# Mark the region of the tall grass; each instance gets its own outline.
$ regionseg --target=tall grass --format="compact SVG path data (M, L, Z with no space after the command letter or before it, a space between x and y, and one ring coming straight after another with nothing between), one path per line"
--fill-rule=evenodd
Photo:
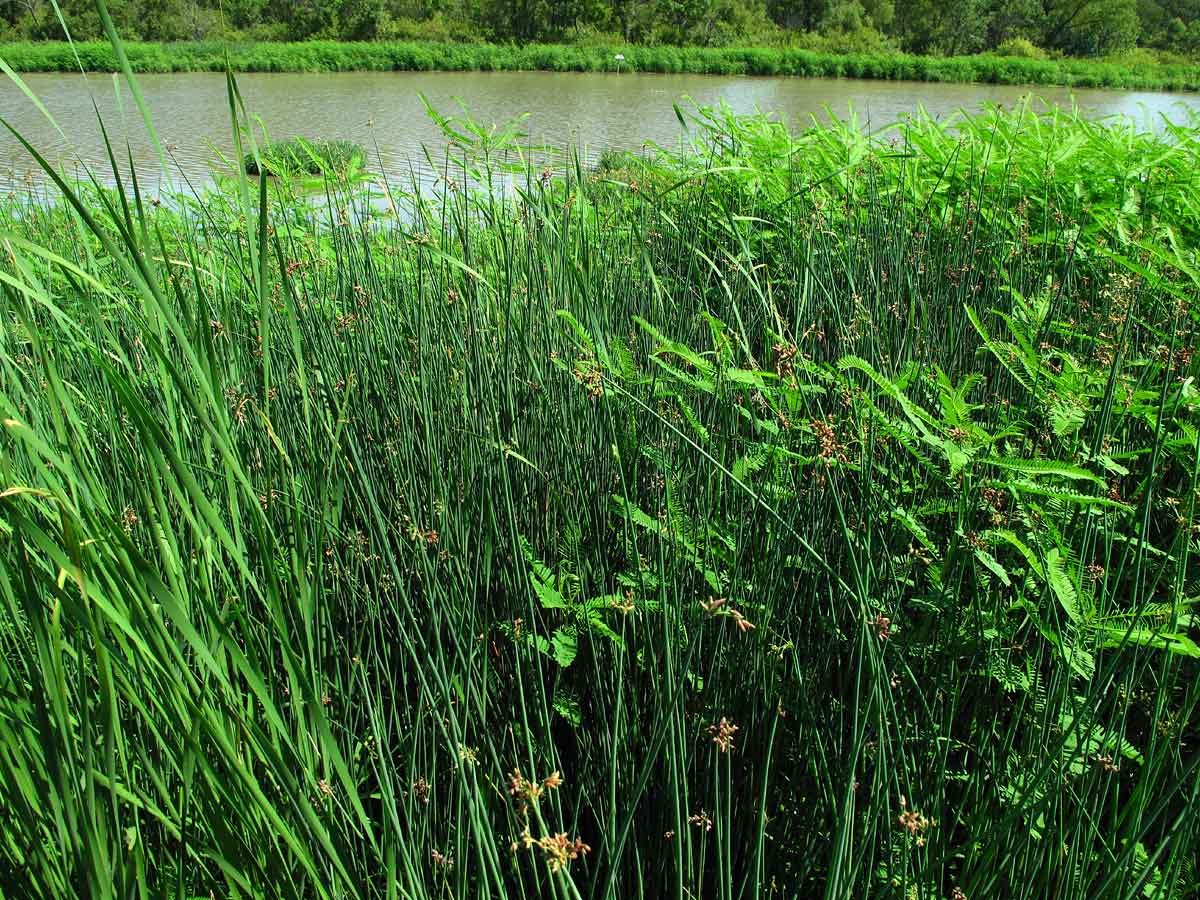
M1044 60L986 54L946 58L896 53L828 53L792 48L686 48L682 47L466 44L430 42L372 42L234 43L204 41L167 44L131 43L125 49L135 72L225 71L227 64L236 72L440 71L494 71L527 70L592 72L630 72L819 77L1072 86L1102 88L1194 91L1200 88L1200 66L1188 65L1108 62L1076 59ZM108 72L121 70L111 46L103 42L18 42L0 46L0 56L18 72L77 72L81 63L87 70Z
M362 147L350 141L341 140L309 141L303 138L292 138L281 141L267 141L257 154L253 153L247 154L242 161L242 169L247 175L256 176L265 170L268 174L285 176L302 175L316 176L320 178L320 185L324 187L324 174L328 172L334 176L358 173L366 153Z
M705 109L686 117L692 149L608 162L604 174L528 172L514 195L466 190L520 161L460 128L439 195L328 185L325 205L243 176L231 192L154 206L137 189L59 184L56 201L7 200L0 280L3 449L0 465L0 787L5 803L0 880L14 896L343 898L490 897L1183 898L1197 891L1197 700L1195 509L1198 467L1195 332L1198 127L1178 127L1163 137L1024 108L941 123L919 118L878 139L843 121L794 135L778 123ZM231 118L245 124L231 78Z

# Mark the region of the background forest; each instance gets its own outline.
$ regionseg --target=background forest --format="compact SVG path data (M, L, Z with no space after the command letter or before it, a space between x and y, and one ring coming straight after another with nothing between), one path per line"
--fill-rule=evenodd
M1200 0L110 0L108 6L123 37L151 40L245 39L298 41L308 39L518 41L726 46L732 45L799 46L828 51L878 51L891 49L944 56L992 50L1018 56L1111 56L1143 47L1176 56L1200 56ZM61 39L64 32L51 0L0 0L0 40ZM60 6L76 40L102 36L93 0L61 0Z

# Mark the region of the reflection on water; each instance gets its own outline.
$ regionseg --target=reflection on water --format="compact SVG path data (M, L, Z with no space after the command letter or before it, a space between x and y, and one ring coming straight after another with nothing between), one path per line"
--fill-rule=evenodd
M455 113L457 97L483 122L502 122L527 111L529 141L559 147L579 147L590 161L606 148L634 149L649 141L667 145L679 139L679 124L671 104L687 96L704 105L723 99L737 112L778 112L797 127L826 109L842 117L852 109L871 128L883 127L921 105L936 117L989 103L1014 104L1031 89L1025 87L851 80L674 75L539 73L412 73L246 74L237 78L248 112L260 118L271 137L345 138L367 147L370 167L398 181L433 179L421 147L431 147L437 155L445 141L420 102L422 93L440 112ZM109 169L93 105L97 104L123 161L126 138L141 179L160 178L156 156L128 90L109 75L29 75L24 79L65 131L66 141L11 81L0 79L0 114L53 162L64 164L71 173L79 161L102 173ZM139 84L166 149L177 186L207 183L221 154L232 157L231 123L224 74L140 75ZM1125 114L1152 128L1162 115L1182 121L1186 107L1200 111L1200 96L1181 94L1042 88L1033 89L1049 103L1069 108L1073 102L1092 115ZM0 181L21 180L36 167L15 138L0 135Z

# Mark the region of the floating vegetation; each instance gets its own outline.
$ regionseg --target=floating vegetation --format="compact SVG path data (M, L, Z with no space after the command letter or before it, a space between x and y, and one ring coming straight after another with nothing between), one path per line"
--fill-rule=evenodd
M241 167L246 175L257 176L262 172L275 177L318 176L344 177L354 175L361 169L365 155L362 147L350 141L338 140L312 141L297 137L282 141L268 141L255 153L246 154Z

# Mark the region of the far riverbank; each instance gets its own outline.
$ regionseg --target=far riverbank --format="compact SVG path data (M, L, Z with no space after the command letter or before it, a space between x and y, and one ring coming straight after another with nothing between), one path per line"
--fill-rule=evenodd
M133 71L148 73L235 71L308 73L367 71L505 71L624 72L836 78L1172 91L1200 91L1200 65L1128 64L1077 59L1045 60L985 55L938 57L891 53L869 54L831 54L791 48L701 48L625 46L529 45L310 41L301 43L233 43L232 42L128 43L124 48ZM41 42L0 44L0 59L17 72L119 71L120 67L111 46L105 42Z

